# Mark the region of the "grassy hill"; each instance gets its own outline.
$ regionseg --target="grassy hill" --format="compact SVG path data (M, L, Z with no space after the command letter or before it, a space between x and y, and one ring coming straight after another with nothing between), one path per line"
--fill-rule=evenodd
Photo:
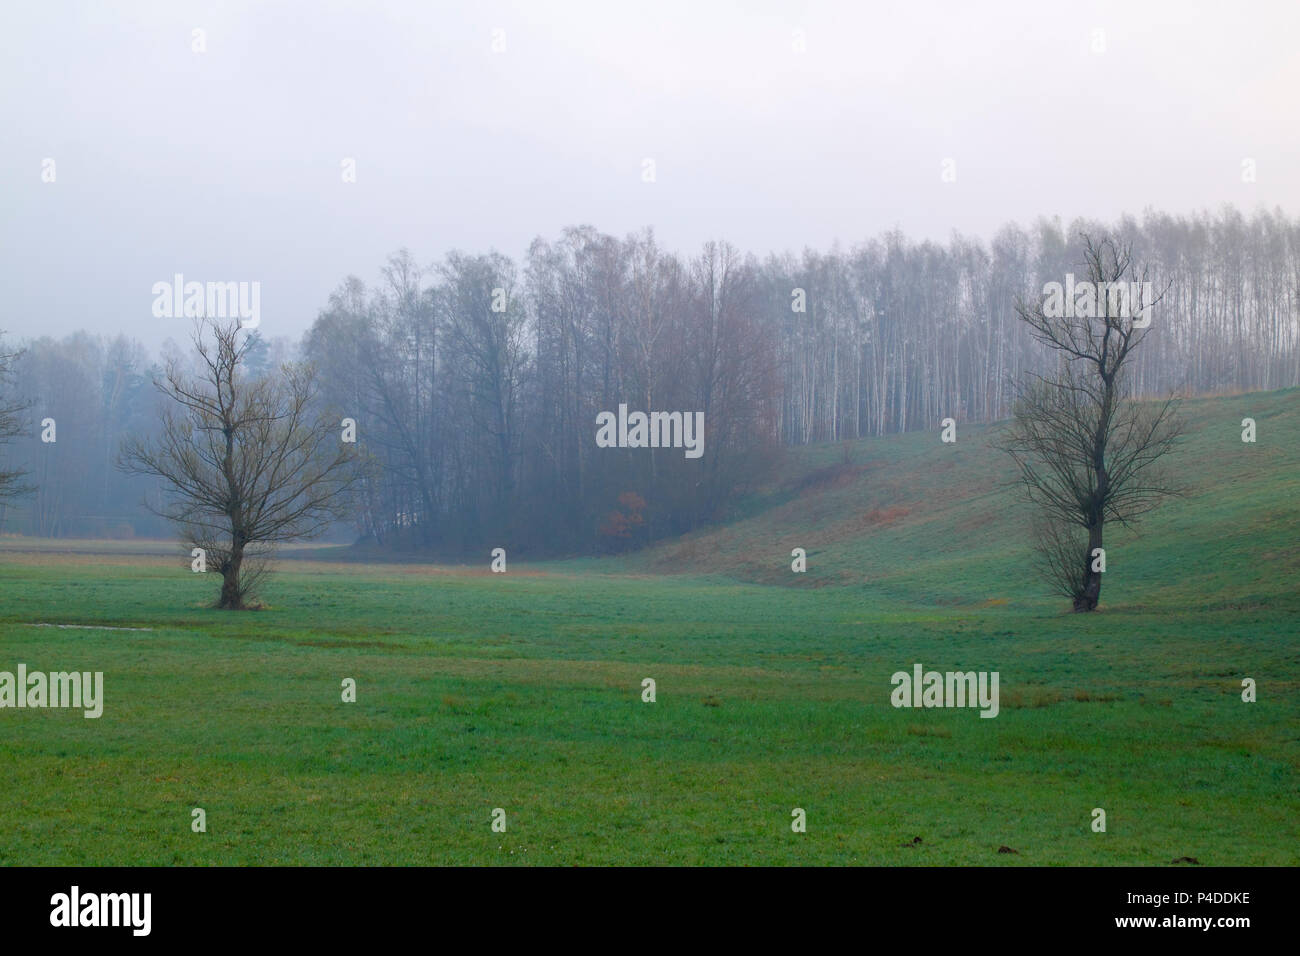
M955 444L940 443L938 430L795 450L774 488L746 503L749 517L660 545L617 563L627 570L720 575L751 582L802 588L843 586L910 604L1054 603L1033 573L1028 509L1014 485L1013 463L989 440L998 426L964 425ZM1190 490L1186 498L1168 500L1132 533L1117 525L1108 528L1103 607L1163 606L1216 607L1280 601L1295 608L1300 578L1300 389L1186 401L1182 410L1188 433L1169 465ZM808 551L808 572L792 574L790 552L796 546ZM1241 421L1248 416L1257 421L1257 443L1241 442Z

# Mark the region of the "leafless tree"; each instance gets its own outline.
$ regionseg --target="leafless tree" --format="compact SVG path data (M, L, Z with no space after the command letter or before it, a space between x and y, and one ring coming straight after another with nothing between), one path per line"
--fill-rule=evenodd
M1096 243L1085 233L1085 262L1095 295L1095 308L1044 309L1044 302L1017 303L1017 312L1036 339L1058 353L1058 370L1046 375L1031 373L1015 401L1013 421L1001 441L1018 466L1020 480L1030 501L1040 509L1037 546L1047 579L1071 598L1075 612L1096 609L1101 593L1103 532L1106 522L1116 521L1128 527L1167 497L1181 492L1159 465L1181 435L1176 399L1140 402L1130 397L1126 374L1132 353L1145 337L1152 309L1164 295L1145 292L1146 269L1137 285L1129 282L1136 273L1130 248L1107 237ZM1106 292L1122 281L1134 296L1126 303Z
M353 445L342 442L338 419L321 414L316 403L317 383L313 365L291 363L258 378L250 377L242 365L251 340L235 323L198 322L194 338L199 360L197 374L189 374L173 361L156 385L170 402L165 409L157 439L135 436L125 441L118 461L125 471L159 477L170 491L169 502L158 512L177 524L186 543L205 550L207 562L224 577L217 607L243 610L267 568L270 551L277 542L315 537L340 515L345 491L355 476Z

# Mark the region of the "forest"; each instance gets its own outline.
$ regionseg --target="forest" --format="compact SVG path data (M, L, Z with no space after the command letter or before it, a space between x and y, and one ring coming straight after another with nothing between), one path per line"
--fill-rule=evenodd
M344 277L302 338L275 333L289 318L266 314L243 361L246 376L273 375L284 361L315 365L329 413L352 420L366 468L332 537L393 551L461 556L503 545L517 555L609 553L725 519L771 476L784 447L938 428L942 419L985 423L1007 417L1018 380L1057 361L1016 318L1016 304L1041 298L1045 285L1080 271L1083 233L1106 233L1127 244L1162 298L1152 313L1149 340L1132 361L1130 387L1134 396L1200 395L1283 388L1300 384L1300 220L1260 209L1249 216L1229 207L1185 217L1153 212L1108 223L1049 220L1004 227L988 242L955 234L947 243L913 240L896 231L844 248L758 257L718 240L689 255L665 249L650 230L618 238L584 225L533 242L519 263L497 252L454 252L430 264L404 248L380 265L373 280ZM0 502L0 532L56 537L166 536L171 531L150 509L161 507L161 486L117 467L123 440L158 429L160 396L154 385L167 361L193 362L186 320L168 319L167 341L156 354L137 341L87 330L62 338L5 339L3 351L15 353L0 396L23 420L2 451L5 466L25 471L29 494ZM701 416L706 454L694 459L678 449L601 447L597 420L621 407ZM57 422L57 439L44 441L46 419ZM151 309L152 295L141 289L141 310ZM119 324L103 315L93 329Z

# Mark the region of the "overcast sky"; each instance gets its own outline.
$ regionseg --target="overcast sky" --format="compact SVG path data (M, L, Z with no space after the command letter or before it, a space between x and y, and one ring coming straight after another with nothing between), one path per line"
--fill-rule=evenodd
M405 245L424 263L454 248L522 256L531 238L584 222L617 236L650 225L671 249L690 253L710 237L759 253L853 243L895 226L918 238L945 239L955 230L988 238L1009 219L1028 223L1041 215L1111 217L1152 207L1180 214L1229 202L1300 212L1300 3L1294 2L790 2L654 2L88 3L7 3L0 17L0 327L19 337L86 329L133 334L150 345L189 334L186 320L153 318L151 286L180 272L189 280L260 281L263 333L298 337L348 273L372 281L389 253ZM341 163L355 159L356 183L343 182ZM1255 160L1256 182L1241 181L1246 158ZM942 181L944 159L953 159L956 182ZM41 181L46 159L54 159L54 182ZM653 159L655 182L644 182L644 160ZM195 52L195 29L203 29L206 52Z

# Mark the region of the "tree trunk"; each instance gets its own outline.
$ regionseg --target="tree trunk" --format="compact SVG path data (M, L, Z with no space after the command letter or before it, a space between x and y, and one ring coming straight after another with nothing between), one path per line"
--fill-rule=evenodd
M236 610L244 609L243 596L240 586L240 572L242 564L244 545L237 542L232 547L231 559L223 571L223 583L219 605L219 609Z
M1108 375L1103 371L1102 376L1105 386L1101 412L1101 421L1094 440L1092 465L1095 478L1095 488L1088 518L1088 543L1084 561L1083 589L1075 596L1073 611L1078 612L1090 612L1095 610L1099 602L1102 572L1094 569L1095 552L1103 547L1103 529L1105 518L1105 506L1110 490L1110 476L1105 465L1107 441L1112 413L1116 405L1114 373Z
M1075 595L1073 607L1074 612L1090 612L1095 610L1099 603L1102 580L1102 572L1093 569L1095 550L1102 548L1102 525L1099 521L1089 528L1089 541L1084 559L1085 572L1083 578L1084 585L1080 592Z

